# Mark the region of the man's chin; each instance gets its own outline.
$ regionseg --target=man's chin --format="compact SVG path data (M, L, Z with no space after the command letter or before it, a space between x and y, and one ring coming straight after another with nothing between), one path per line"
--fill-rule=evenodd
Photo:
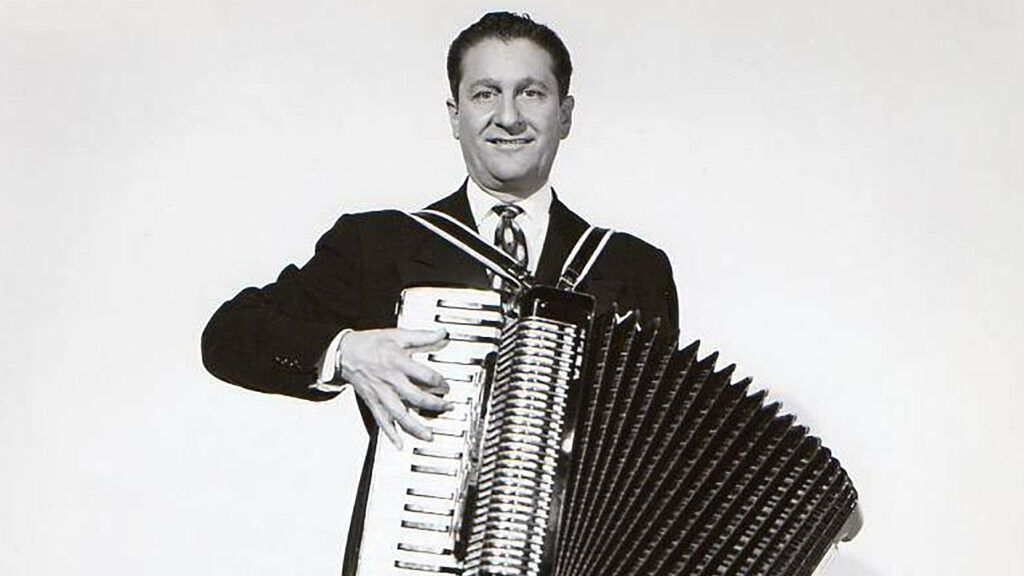
M492 189L493 192L504 194L520 198L525 198L531 195L535 192L542 186L543 182L539 182L535 179L517 179L498 182Z
M537 179L537 171L531 166L527 167L523 166L503 166L489 171L490 178L504 187L515 187L529 184Z

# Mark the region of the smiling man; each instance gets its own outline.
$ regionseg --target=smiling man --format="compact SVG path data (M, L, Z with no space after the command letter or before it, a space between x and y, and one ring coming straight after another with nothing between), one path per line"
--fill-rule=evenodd
M554 57L531 39L485 37L463 52L460 62L455 51L454 65L451 69L453 97L448 103L453 135L459 141L470 177L475 183L501 200L508 202L524 199L545 187L560 141L568 136L572 121L573 97L560 91L560 84L567 90L570 70L568 63L560 65L561 83L556 75Z
M276 281L261 288L249 287L221 306L208 323L202 339L203 361L210 372L224 381L254 390L316 400L330 399L350 385L355 391L373 449L380 429L394 443L401 444L400 430L426 440L432 436L416 409L439 411L451 408L443 398L449 387L440 374L410 359L411 353L445 346L446 333L395 329L395 305L403 288L438 284L484 288L492 285L484 267L395 210L345 215L317 243L315 254L303 267L286 266ZM448 214L504 249L532 272L539 283L554 284L575 243L590 225L564 205L547 182L560 144L570 133L574 101L569 92L572 64L566 47L552 30L521 15L491 12L466 29L452 42L446 63L452 95L447 104L453 137L459 142L468 174L459 190L428 207ZM579 289L596 297L598 313L616 303L622 308L639 310L645 319L662 318L662 326L678 326L677 296L669 262L662 251L626 233L615 233ZM370 459L366 460L348 542L359 541ZM346 554L346 575L354 571L353 545Z

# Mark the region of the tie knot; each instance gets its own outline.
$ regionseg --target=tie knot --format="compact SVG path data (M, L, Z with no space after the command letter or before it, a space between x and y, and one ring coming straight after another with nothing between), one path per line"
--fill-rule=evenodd
M495 206L491 209L504 220L512 220L524 212L522 208L514 204L500 204Z

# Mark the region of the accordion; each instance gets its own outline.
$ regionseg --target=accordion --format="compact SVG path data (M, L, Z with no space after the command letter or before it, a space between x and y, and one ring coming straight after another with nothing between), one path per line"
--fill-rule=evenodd
M844 470L826 447L761 392L751 392L748 380L732 381L733 366L716 370L717 353L700 357L696 342L679 350L674 330L615 310L595 318L593 300L589 295L547 287L532 287L520 294L511 314L496 291L452 288L411 288L402 293L398 327L413 329L447 328L451 342L442 350L415 357L443 374L451 385L448 398L457 408L443 414L424 414L435 436L429 443L408 436L402 451L377 441L355 571L359 576L444 574L549 576L704 575L810 575L836 543L853 538L861 524L856 492Z

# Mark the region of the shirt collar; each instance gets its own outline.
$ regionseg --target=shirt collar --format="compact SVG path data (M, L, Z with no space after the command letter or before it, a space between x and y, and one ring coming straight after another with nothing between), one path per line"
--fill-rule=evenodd
M493 215L492 208L502 202L487 192L475 182L472 178L468 178L466 187L467 195L473 217L478 228L489 215ZM548 215L553 198L552 188L545 182L538 190L525 199L518 200L512 203L523 209L523 216L533 221L542 220Z

